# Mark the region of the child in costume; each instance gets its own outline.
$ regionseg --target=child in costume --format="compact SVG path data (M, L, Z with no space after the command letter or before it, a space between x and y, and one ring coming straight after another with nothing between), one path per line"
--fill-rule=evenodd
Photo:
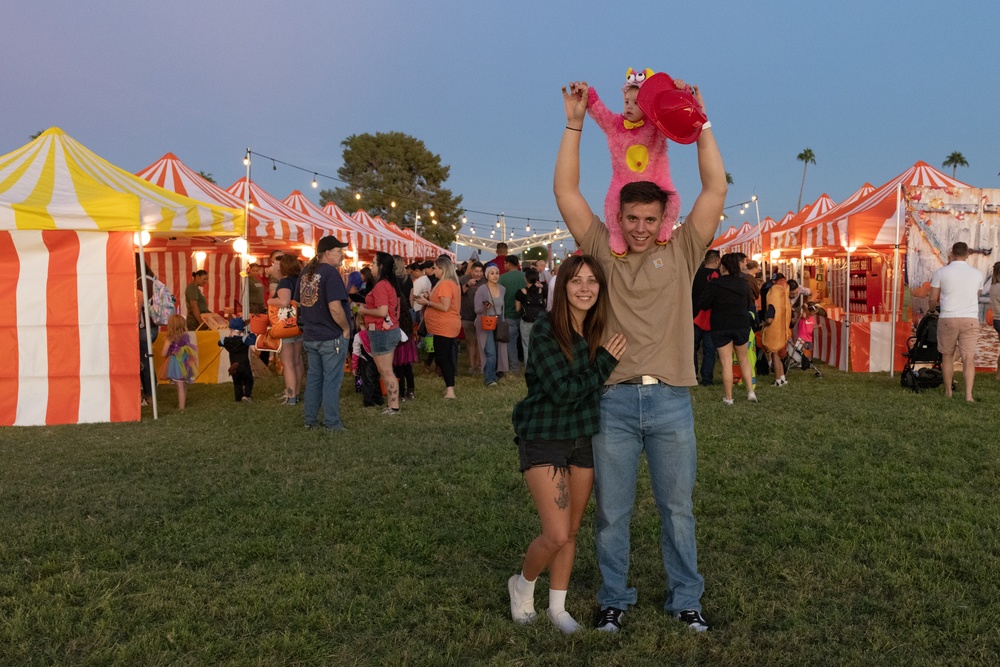
M628 68L626 82L622 89L624 96L624 113L614 114L602 103L594 87L589 87L587 111L607 137L612 163L612 180L605 200L604 221L609 231L611 252L618 256L624 256L628 249L619 220L620 207L619 202L621 188L629 182L651 181L670 193L665 212L665 218L656 241L660 246L668 242L679 214L680 202L670 175L666 138L652 122L646 122L645 115L636 102L640 86L653 72L649 69L638 72Z
M165 357L166 377L176 385L178 393L178 405L180 412L184 411L186 404L186 385L194 382L198 371L198 365L197 344L192 333L187 331L187 323L184 316L177 314L170 316L167 325L167 339L161 350L161 355Z
M228 371L233 380L235 398L237 402L251 402L254 380L249 354L250 346L254 344L256 336L245 331L245 321L238 317L229 320L230 335L223 338L217 344L228 351L231 363Z

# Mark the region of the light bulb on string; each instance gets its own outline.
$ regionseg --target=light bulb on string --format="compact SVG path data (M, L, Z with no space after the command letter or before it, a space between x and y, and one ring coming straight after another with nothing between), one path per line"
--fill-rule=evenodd
M317 176L314 172L314 177L312 181L312 186L313 188L317 188L318 186Z
M396 208L397 204L396 205L396 201L392 200L390 203L391 208Z
M472 236L476 235L475 227L474 226L470 228L470 232Z
M462 218L462 223L465 224L467 223L467 217L463 215Z
M361 198L361 194L360 192L356 192L355 194L355 198L356 200L360 200Z

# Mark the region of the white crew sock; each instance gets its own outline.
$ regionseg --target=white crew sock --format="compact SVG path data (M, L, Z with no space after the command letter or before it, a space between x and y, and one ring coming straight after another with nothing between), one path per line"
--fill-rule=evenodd
M567 594L567 590L561 590L549 589L549 611L553 614L557 614L565 610L565 602Z
M515 587L519 596L527 598L533 598L534 594L536 580L529 581L524 577L523 572L520 573L515 581Z
M575 632L580 629L580 625L573 618L565 609L566 590L561 590L549 589L549 607L547 611L547 615L551 622L561 631L568 634Z

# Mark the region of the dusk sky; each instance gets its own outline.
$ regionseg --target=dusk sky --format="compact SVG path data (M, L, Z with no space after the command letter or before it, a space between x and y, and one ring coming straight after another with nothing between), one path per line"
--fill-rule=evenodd
M795 156L808 146L817 156L806 177L803 205L826 193L839 202L868 180L877 187L921 159L938 168L951 151L961 151L970 164L955 175L975 187L1000 187L1000 77L997 72L1000 2L629 2L440 2L338 1L144 2L7 0L0 7L0 88L3 92L0 155L24 145L33 133L55 125L114 164L134 173L171 151L192 168L212 173L223 188L242 177L245 148L333 176L341 165L342 141L352 133L402 131L422 140L452 168L446 186L463 196L466 209L541 219L559 218L551 188L553 162L565 119L559 87L574 79L587 79L614 112L622 109L620 88L628 66L666 72L700 86L727 168L733 177L729 205L759 195L762 215L778 219L797 205L803 165ZM594 211L600 211L611 175L605 138L590 119L584 127L582 188ZM297 188L315 200L310 175L258 160L254 165L254 181L279 199ZM669 145L672 173L686 214L699 189L694 146ZM492 215L467 214L481 236ZM725 227L744 220L734 208ZM554 224L533 222L533 229L550 230ZM320 178L321 189L340 185Z

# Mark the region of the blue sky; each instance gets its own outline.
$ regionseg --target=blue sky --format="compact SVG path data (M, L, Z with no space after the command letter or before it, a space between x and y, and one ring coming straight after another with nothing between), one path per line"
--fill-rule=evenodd
M795 156L808 146L817 156L806 177L803 205L826 193L839 202L866 181L880 185L920 159L938 167L951 151L961 151L971 165L956 176L977 187L1000 187L1000 106L996 50L1000 2L637 2L408 2L384 1L292 2L175 0L171 3L9 0L0 6L1 155L25 144L32 133L56 125L113 163L134 173L169 151L226 187L243 175L242 157L246 148L334 176L341 163L341 140L354 133L401 131L419 138L451 168L450 187L470 209L538 219L559 218L551 191L552 166L564 119L559 88L572 79L586 79L615 111L621 110L620 87L627 67L649 67L700 85L733 184L730 204L759 195L762 216L780 217L796 205L803 171ZM582 188L595 211L600 210L611 174L606 143L590 120L584 130ZM686 213L699 189L694 147L670 144L672 174ZM296 188L312 196L311 176L257 161L254 180L280 199ZM468 214L480 234L490 216ZM735 208L725 226L742 222Z

